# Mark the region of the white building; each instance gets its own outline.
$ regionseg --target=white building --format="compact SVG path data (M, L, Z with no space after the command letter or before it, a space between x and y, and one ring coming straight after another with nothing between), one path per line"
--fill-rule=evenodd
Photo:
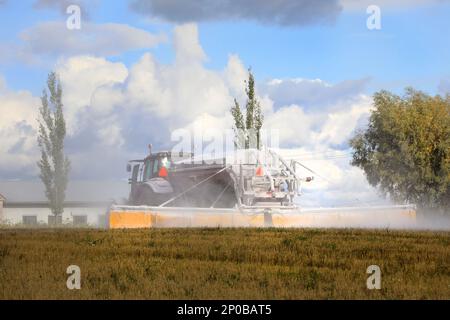
M70 183L67 190L62 217L62 223L78 225L87 225L95 227L102 227L106 225L105 217L109 207L112 202L123 202L127 196L129 187L127 183L122 181L108 182L98 182L76 181ZM49 207L44 191L44 187L40 181L8 181L6 182L0 182L0 219L2 224L14 225L19 224L31 225L52 223L53 216Z

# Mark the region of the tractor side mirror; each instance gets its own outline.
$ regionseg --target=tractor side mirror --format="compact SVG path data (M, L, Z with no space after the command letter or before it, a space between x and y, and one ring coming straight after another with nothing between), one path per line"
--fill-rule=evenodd
M131 165L129 162L126 167L126 170L128 173L131 172Z

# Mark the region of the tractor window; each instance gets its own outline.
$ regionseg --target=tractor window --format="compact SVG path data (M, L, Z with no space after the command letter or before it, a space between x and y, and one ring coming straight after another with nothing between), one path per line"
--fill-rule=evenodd
M146 181L152 178L153 176L153 174L152 169L154 160L147 160L145 164L144 177L144 179L142 180Z
M161 166L163 166L167 168L168 169L170 169L170 166L171 164L168 158L169 157L165 157L161 159Z
M153 176L157 176L158 174L159 167L159 163L158 159L155 159L153 166Z
M146 181L154 177L158 177L160 167L163 166L169 169L171 164L168 158L166 157L160 159L156 158L149 160L148 159L145 163L143 180Z
M132 175L131 179L133 182L137 182L139 172L139 168L140 166L141 165L137 164L133 166L132 171Z

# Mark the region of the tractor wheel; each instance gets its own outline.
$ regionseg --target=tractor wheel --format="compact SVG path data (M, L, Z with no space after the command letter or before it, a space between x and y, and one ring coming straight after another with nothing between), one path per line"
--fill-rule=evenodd
M150 187L143 187L138 197L137 201L137 205L141 205L154 206L161 204L160 203L159 195L154 192Z

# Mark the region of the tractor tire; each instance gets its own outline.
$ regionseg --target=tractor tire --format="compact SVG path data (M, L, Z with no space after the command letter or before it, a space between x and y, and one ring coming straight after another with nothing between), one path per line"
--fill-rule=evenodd
M162 203L159 195L154 192L151 188L146 186L147 187L143 187L137 199L137 205L156 206Z

